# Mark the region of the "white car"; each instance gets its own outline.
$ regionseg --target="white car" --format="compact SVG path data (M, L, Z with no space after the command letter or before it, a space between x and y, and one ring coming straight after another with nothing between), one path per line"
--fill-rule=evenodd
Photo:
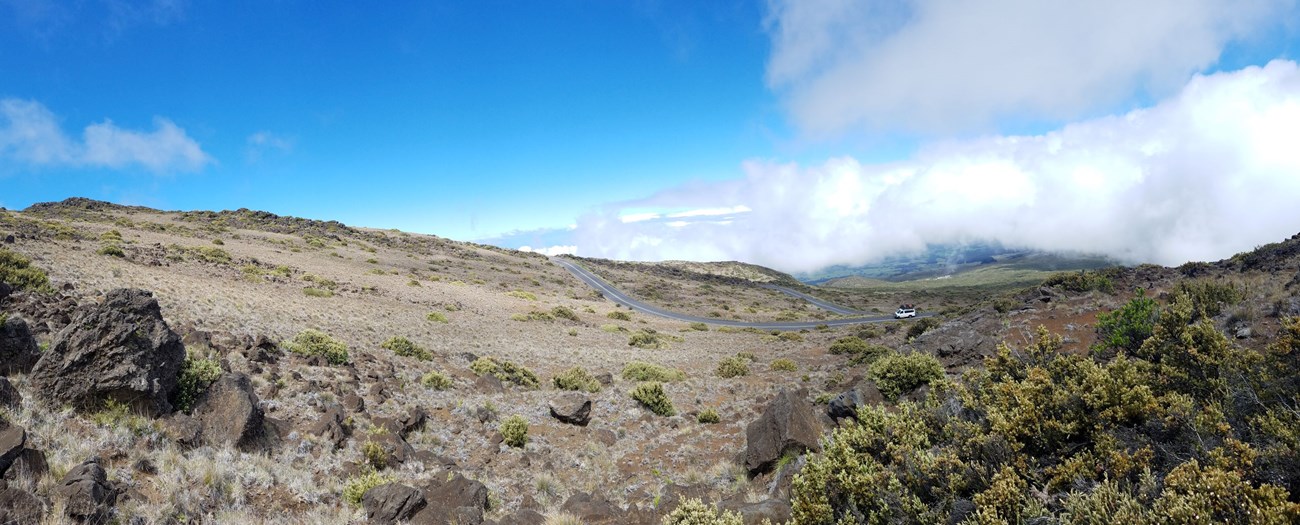
M901 307L895 311L894 316L897 319L901 319L915 317L917 314L915 307L905 306L906 307Z

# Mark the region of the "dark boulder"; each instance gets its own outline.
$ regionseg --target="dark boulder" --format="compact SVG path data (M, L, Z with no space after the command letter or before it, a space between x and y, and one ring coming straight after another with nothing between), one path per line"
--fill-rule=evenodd
M879 391L874 382L868 382L859 383L849 390L840 394L831 400L828 405L827 415L836 421L846 418L856 420L858 407L880 404L884 402L883 396Z
M582 492L578 492L569 497L562 506L561 510L578 518L581 523L592 525L606 525L621 524L626 522L626 512L607 498L603 496L595 496Z
M586 426L590 421L592 402L587 396L576 393L565 393L548 403L551 416L565 423L582 426Z
M208 389L195 405L193 416L199 423L201 435L204 442L213 445L231 444L243 450L255 448L263 426L263 413L248 377L240 373L226 373L210 385Z
M742 457L744 466L751 476L769 471L786 452L819 451L821 430L810 404L805 400L806 391L802 390L794 392L782 389L766 408L759 419L749 424L746 430L747 445Z
M395 483L390 483L375 487L365 492L362 498L362 505L365 510L368 520L372 523L390 524L408 520L427 505L424 495L418 489Z
M3 479L12 482L23 480L29 480L33 482L39 482L49 471L49 466L45 454L41 451L29 448L23 448L14 458L9 466L3 473Z
M5 321L0 326L0 376L5 376L15 373L27 373L33 368L40 356L38 346L25 320L11 316L5 316Z
M45 513L45 505L43 501L29 492L11 487L0 489L0 524L31 524L40 523Z
M499 523L503 524L518 525L545 525L547 521L546 517L535 510L529 509L520 509L509 515L502 518Z
M423 429L427 421L427 412L422 408L417 406L413 408L405 414L395 417L378 417L374 419L376 426L384 428L390 432L398 434L404 438L412 432Z
M0 376L0 406L5 406L13 408L18 407L22 401L22 396L12 385L7 378Z
M168 400L177 387L178 375L186 354L180 339L163 320L158 304L150 292L132 289L117 289L107 293L103 304L78 309L72 323L56 335L49 350L42 354L31 373L32 389L43 400L52 405L69 405L82 410L97 410L107 399L125 403L137 412L159 415L171 412L172 407Z
M348 428L345 424L345 418L342 407L336 405L332 405L325 408L320 417L307 431L311 434L319 436L333 445L335 449L340 448L346 440L349 434Z
M449 479L438 476L424 488L425 499L427 503L426 507L415 515L411 523L437 525L448 524L475 525L483 523L483 516L487 506L488 489L481 483L457 473Z
M92 458L69 471L64 477L56 491L65 502L64 514L75 520L96 523L104 523L116 501L117 491L107 480L107 472L100 466L97 458Z
M27 436L24 428L20 426L10 424L0 419L0 475L5 474L12 464L23 452Z

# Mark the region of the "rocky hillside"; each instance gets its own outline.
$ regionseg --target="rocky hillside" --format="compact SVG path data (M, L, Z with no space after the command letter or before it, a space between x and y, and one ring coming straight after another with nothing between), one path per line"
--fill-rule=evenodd
M1141 522L1168 523L1187 515L1266 523L1296 519L1296 341L1300 341L1300 240L1290 240L1221 262L1060 274L1021 292L952 307L944 318L778 333L677 323L620 310L541 256L401 232L382 231L256 212L167 212L73 199L0 216L0 523L750 523L1088 521L1079 516L1113 516L1112 500ZM755 316L816 315L811 308L728 276L688 277L626 270L609 281L665 289L664 303ZM1228 491L1246 507L1214 508L1205 490Z

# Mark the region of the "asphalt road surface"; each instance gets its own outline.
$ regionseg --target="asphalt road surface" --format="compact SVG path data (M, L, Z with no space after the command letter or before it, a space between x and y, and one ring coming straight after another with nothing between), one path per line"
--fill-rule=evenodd
M785 330L812 329L822 325L833 326L855 325L891 321L895 320L892 315L887 316L869 317L864 316L812 321L776 322L747 322L714 318L693 316L669 311L644 303L625 294L604 281L596 275L570 260L553 257L551 261L563 267L580 280L600 293L606 298L630 309L652 315L685 322L701 322L713 325ZM786 288L773 285L762 285L805 300L828 311L843 315L855 315L863 313L832 304L808 295ZM922 314L918 313L917 317L928 317L934 314Z

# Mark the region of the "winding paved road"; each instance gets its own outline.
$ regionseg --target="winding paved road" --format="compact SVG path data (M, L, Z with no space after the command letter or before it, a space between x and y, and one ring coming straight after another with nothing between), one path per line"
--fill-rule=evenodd
M580 280L600 293L606 298L633 310L665 318L686 322L700 322L713 325L785 330L810 329L823 325L832 326L842 326L884 322L896 320L891 316L865 317L854 317L815 321L773 322L748 322L695 316L672 312L644 303L625 294L604 281L593 273L572 261L552 256L550 260L564 268ZM862 312L841 307L790 289L774 285L760 285L807 301L828 311L843 315L860 315ZM917 318L930 316L934 314L918 314Z

